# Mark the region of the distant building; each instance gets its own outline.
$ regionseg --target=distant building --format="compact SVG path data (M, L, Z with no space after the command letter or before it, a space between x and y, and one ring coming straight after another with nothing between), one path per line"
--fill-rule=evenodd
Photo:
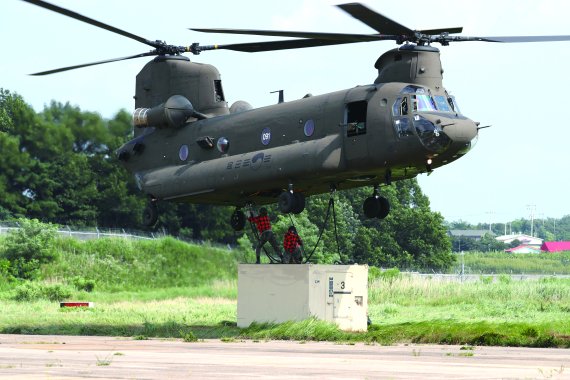
M452 237L461 237L470 238L476 240L481 240L482 237L487 234L494 236L495 235L491 232L487 230L466 230L452 229L454 230L449 230L448 234Z
M555 252L566 251L570 251L570 242L566 241L562 241L564 242L544 242L541 247L540 249L545 252Z
M543 239L538 238L523 234L512 234L510 235L504 235L496 237L495 239L502 242L507 245L511 244L512 242L516 240L522 245L533 246L539 249L543 243Z
M538 254L542 251L541 250L535 246L527 245L523 244L516 247L504 250L508 253L519 254Z

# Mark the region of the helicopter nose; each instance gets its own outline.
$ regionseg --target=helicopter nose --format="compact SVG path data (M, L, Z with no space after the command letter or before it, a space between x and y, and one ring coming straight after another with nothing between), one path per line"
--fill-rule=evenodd
M469 143L476 137L478 133L477 126L475 122L471 120L466 118L467 119L450 119L446 121L438 120L443 132L450 138L453 143L458 144L464 144Z

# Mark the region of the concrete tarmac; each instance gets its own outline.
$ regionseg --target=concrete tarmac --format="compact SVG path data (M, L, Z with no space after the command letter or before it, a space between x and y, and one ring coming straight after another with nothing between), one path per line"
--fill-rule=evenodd
M180 340L135 340L129 338L70 336L0 335L0 379L189 379L303 379L552 379L570 379L570 349L507 348L501 347L477 347L466 349L460 346L414 345L380 346L359 343L354 345L319 342L275 341L233 341L207 340L188 344Z

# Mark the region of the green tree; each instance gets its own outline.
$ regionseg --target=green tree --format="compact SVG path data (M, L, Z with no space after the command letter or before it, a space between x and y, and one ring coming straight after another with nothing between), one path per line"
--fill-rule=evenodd
M495 236L489 233L487 233L477 242L478 248L478 250L486 252L495 251L503 251L506 247L504 243L495 239Z

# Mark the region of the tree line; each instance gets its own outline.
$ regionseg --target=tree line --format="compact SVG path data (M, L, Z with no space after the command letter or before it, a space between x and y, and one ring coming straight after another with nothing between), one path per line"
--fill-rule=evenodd
M137 190L133 177L119 164L114 151L132 136L131 115L123 109L108 121L96 113L82 110L78 107L53 101L40 112L36 112L21 96L0 88L0 149L2 156L0 163L0 220L19 218L37 219L43 222L81 227L91 226L132 229L142 229L142 212L147 199ZM331 216L313 257L318 262L356 262L383 267L399 267L403 269L424 269L443 270L452 265L454 258L443 217L430 209L428 198L423 194L416 180L405 180L382 188L382 194L389 199L392 211L385 220L367 219L362 213L362 203L372 190L364 188L338 192L335 196L336 235ZM228 221L234 208L180 203L159 202L160 219L155 229L164 230L177 237L231 244L253 244L255 238L249 229L239 233L233 232ZM283 231L292 223L296 225L306 243L306 250L312 249L323 226L329 203L329 194L308 198L306 211L293 217L278 215L276 207L269 207L276 230Z
M520 244L518 240L507 246L495 240L495 236L499 236L507 234L523 234L540 238L546 241L570 241L570 215L566 215L561 218L539 218L534 220L521 218L505 223L470 223L461 220L447 223L448 229L469 230L485 230L490 232L478 241L471 239L452 237L452 247L454 252L465 251L488 251L503 250L506 248L511 248Z

